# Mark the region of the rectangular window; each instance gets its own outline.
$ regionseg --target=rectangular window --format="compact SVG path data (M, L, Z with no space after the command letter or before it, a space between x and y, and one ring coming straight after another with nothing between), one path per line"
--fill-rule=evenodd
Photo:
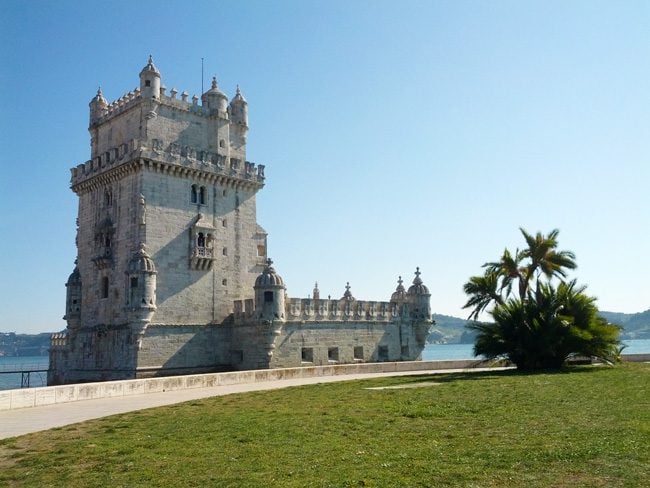
M272 291L265 291L264 294L264 302L267 303L272 303L274 299L274 292Z
M364 359L363 350L363 346L355 346L354 349L354 359L357 360L362 360Z
M306 362L313 363L313 348L307 348L303 347L301 353L301 358L302 362Z
M109 290L109 281L108 277L102 277L101 282L101 298L103 299L108 298Z
M227 279L222 279L222 284L223 286L227 286Z
M379 346L378 349L378 360L383 361L389 360L388 359L389 355L388 346L383 345L385 346Z
M339 348L337 347L329 347L328 350L328 360L331 361L339 361Z
M225 256L227 256L227 249L225 246L222 251L222 255Z
M131 277L130 282L130 287L133 288L137 288L138 286L138 277Z

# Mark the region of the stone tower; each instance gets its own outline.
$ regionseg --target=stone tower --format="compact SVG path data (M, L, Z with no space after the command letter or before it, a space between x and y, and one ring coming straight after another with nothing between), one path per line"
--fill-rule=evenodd
M77 264L67 283L66 320L68 324L67 344L55 353L54 361L65 365L58 369L67 371L65 378L56 378L56 371L51 372L51 383L133 376L135 369L156 359L146 359L147 331L150 326L187 327L222 323L233 311L234 300L254 299L254 282L266 264L266 232L256 223L256 193L264 186L264 166L246 161L246 140L248 129L248 105L238 86L232 101L218 88L215 77L209 90L189 101L187 92L167 91L151 56L139 75L139 86L109 104L100 89L90 103L90 160L71 169L71 188L78 195ZM116 375L106 372L118 368L124 372Z

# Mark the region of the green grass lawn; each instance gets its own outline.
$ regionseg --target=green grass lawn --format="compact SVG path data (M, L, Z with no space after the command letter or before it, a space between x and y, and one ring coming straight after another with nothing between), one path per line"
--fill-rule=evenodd
M226 396L120 415L17 438L0 441L0 486L133 487L287 486L304 487L357 486L576 487L650 486L650 364L626 364L614 367L577 367L555 374L523 374L510 371L503 372L402 377L336 383ZM423 382L427 385L418 388L372 389L368 387L411 385Z

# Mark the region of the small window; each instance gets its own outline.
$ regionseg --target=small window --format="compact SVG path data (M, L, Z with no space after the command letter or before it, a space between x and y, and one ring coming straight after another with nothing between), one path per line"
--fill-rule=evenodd
M265 291L264 294L264 302L267 303L272 303L274 299L274 292L272 291Z
M258 257L263 256L265 256L265 252L266 252L265 246L261 245L258 245L257 248L257 253Z
M302 362L306 362L313 363L313 348L309 348L303 347L301 353L301 358Z
M357 360L363 360L364 358L363 350L363 346L355 346L354 349L354 359Z
M192 185L191 188L191 203L196 203L198 202L197 185Z
M138 277L131 277L130 282L130 287L133 288L137 288L138 286Z
M145 80L145 85L146 87L150 87L151 85L151 81L149 80Z
M222 196L225 197L227 196L227 190L224 189L222 192Z
M339 361L339 348L337 347L329 347L328 350L328 360L331 361Z
M222 251L222 255L225 256L229 255L228 254L227 249L225 246Z
M197 246L200 247L205 247L205 237L203 233L201 231L198 235L197 242Z
M381 362L382 361L388 360L388 346L379 346L378 349L378 358Z
M199 192L199 204L204 205L206 204L206 188L203 186L201 186Z
M222 284L223 286L227 286L227 279L222 279Z
M110 207L112 204L112 193L110 190L106 190L104 194L104 204L106 207Z
M108 298L109 292L109 281L108 277L102 277L101 282L101 298L103 299Z
M222 138L219 142L219 146L222 148L225 148L225 140L223 139Z
M225 227L223 228L227 227L227 221L228 220L224 219L222 221L222 227Z

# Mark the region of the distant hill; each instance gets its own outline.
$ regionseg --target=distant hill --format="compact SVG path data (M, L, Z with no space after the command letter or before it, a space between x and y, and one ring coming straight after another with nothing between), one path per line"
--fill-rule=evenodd
M51 333L30 334L0 333L0 356L40 356L47 355L49 350Z
M469 321L460 318L434 313L432 318L435 322L430 331L427 341L430 343L473 343L474 333L465 328Z
M650 339L650 309L643 312L631 314L604 311L600 311L600 315L611 323L618 325L624 328L624 329L621 335L622 339Z
M466 329L467 320L456 317L433 313L433 319L435 322L430 331L427 341L430 343L474 343L475 332ZM650 339L650 309L644 312L631 314L603 311L600 312L601 316L612 323L623 327L623 331L621 335L621 339Z

